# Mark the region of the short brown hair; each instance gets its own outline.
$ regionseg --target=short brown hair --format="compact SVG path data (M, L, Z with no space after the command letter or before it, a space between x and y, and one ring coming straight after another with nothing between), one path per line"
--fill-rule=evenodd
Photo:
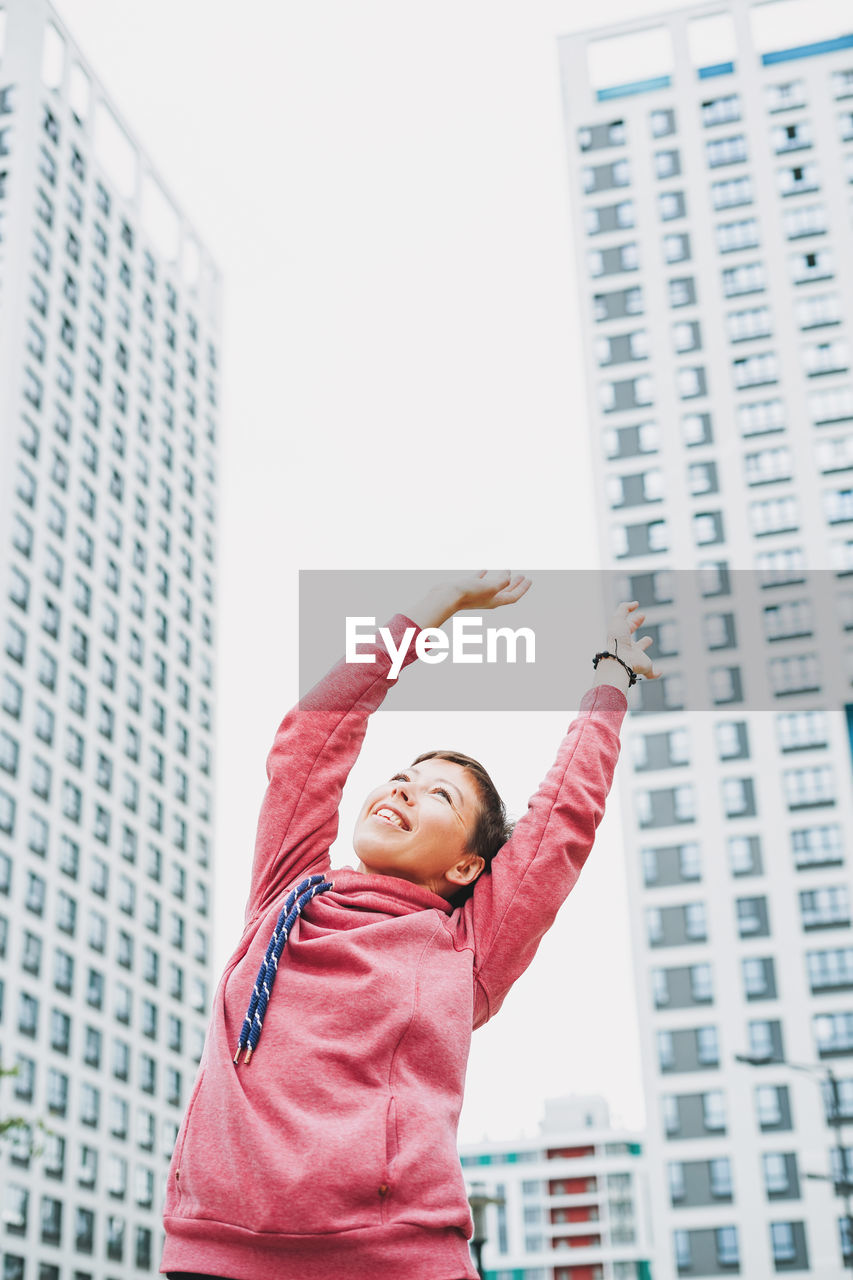
M465 768L474 780L480 801L480 806L469 845L468 851L482 858L484 862L483 875L489 871L493 859L512 834L514 824L508 819L505 806L489 774L478 761L469 756L457 751L439 749L423 753L412 762L413 766L430 759L442 759ZM471 895L476 881L458 890L450 900L453 906L459 906Z

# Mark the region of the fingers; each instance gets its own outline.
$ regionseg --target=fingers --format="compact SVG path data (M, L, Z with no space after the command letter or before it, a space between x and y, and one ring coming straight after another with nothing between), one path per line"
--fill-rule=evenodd
M508 604L517 602L529 589L532 584L532 580L522 575L516 575L511 580L506 588L499 592L496 598L502 604Z

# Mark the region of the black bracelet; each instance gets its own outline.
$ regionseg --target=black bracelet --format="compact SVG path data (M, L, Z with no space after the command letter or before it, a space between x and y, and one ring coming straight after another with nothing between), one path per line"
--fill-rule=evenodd
M629 687L632 687L640 678L626 662L618 656L618 653L611 653L607 651L596 653L591 663L596 670L600 660L606 658L616 659L629 675ZM618 642L616 642L616 647L618 650Z

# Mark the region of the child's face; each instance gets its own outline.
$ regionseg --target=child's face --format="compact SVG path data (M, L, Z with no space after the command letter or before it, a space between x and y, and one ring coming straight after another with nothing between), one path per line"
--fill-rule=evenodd
M447 898L476 876L482 861L467 852L475 828L480 802L475 784L465 767L436 757L408 767L393 778L377 787L368 795L356 823L353 844L360 861L359 870L369 874L388 875L409 880Z

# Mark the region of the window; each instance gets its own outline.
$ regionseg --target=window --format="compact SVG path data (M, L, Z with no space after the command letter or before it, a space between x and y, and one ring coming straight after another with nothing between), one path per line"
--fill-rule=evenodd
M736 342L769 336L773 333L769 307L758 307L729 313L727 319L728 335L731 342Z
M735 178L714 182L711 187L711 196L714 209L719 210L736 207L752 203L753 199L752 179L747 174Z
M728 703L741 701L743 696L740 668L736 666L712 666L708 672L708 680L711 699L717 705L723 705ZM743 788L729 787L724 787L724 796L731 799L732 804L737 803L735 796L739 794L745 794Z
M587 255L589 270L590 274L593 278L637 270L639 266L638 248L636 243L630 242L623 245L603 250L590 250ZM169 497L169 503L162 502L168 509L171 501Z
M828 950L812 951L806 954L808 975L812 993L853 988L853 946Z
M845 69L833 72L832 79L834 95L837 99L842 99L853 96L853 69Z
M722 273L723 292L726 297L733 297L763 291L765 287L765 273L763 264L756 261L725 269Z
M695 281L690 277L673 279L668 281L668 300L670 308L675 308L696 303L696 296Z
M853 418L853 388L842 387L812 392L808 395L809 410L813 422L816 426L836 422L846 421Z
M791 255L789 259L789 266L792 282L797 285L833 278L834 272L834 259L829 249L816 249L807 252Z
M8 674L4 674L2 684L2 693L0 693L0 705L2 709L16 720L20 719L23 703L23 690L21 684ZM39 737L39 719L37 711L37 717L35 729ZM44 704L38 704L39 708Z
M762 870L762 865L759 836L728 836L727 843L730 870L733 876L739 876L760 874Z
M715 1238L717 1257L717 1261L720 1266L739 1266L740 1260L738 1243L737 1228L732 1226L717 1228L715 1232Z
M757 247L760 242L757 219L753 218L720 224L716 228L717 249L721 254Z
M794 1228L794 1224L787 1222L776 1222L770 1224L771 1238L774 1262L776 1265L788 1263L796 1260L797 1256ZM768 1185L768 1195L770 1190Z
M768 665L771 686L776 697L803 692L814 692L819 690L821 686L818 661L815 654L807 653L772 659Z
M587 233L591 235L623 228L629 228L635 226L635 214L634 203L631 199L614 204L587 208L585 212L585 225Z
M153 1094L156 1092L156 1062L150 1055L142 1053L139 1058L139 1088L146 1093Z
M756 1112L760 1129L782 1127L787 1107L787 1087L758 1085L755 1089Z
M815 890L801 891L799 897L802 926L804 930L831 927L845 927L850 925L850 913L849 894L845 885L838 886L824 886Z
M749 1051L750 1055L764 1061L781 1061L784 1056L782 1049L781 1030L781 1024L777 1021L761 1019L749 1021L748 1028Z
M853 1013L842 1012L834 1014L821 1014L814 1017L813 1026L818 1052L821 1056L839 1053L849 1053L853 1047Z
M725 1131L726 1126L725 1103L723 1092L715 1090L702 1095L703 1115L703 1120L705 1128L710 1131Z
M686 233L669 234L663 238L663 258L665 263L672 264L690 260L691 256L690 236Z
M680 192L666 192L660 193L658 200L659 215L662 221L671 221L686 215L686 205L684 193Z
M798 869L811 866L832 865L844 862L843 849L843 839L841 827L836 823L794 830L790 833L795 865Z
M84 1082L81 1086L80 1103L80 1122L91 1127L95 1127L99 1124L100 1108L100 1092L96 1087Z
M769 588L804 581L805 561L801 548L784 548L776 551L762 552L756 556L756 566L762 587Z
M709 545L719 543L725 540L721 512L700 512L694 514L692 518L692 524L694 543L698 546Z
M773 483L791 478L793 474L792 460L790 451L785 445L772 448L766 448L754 453L747 454L744 458L744 470L747 484L752 487L759 485Z
M114 1198L124 1198L127 1188L127 1160L114 1154L108 1157L106 1185L109 1195Z
M91 1254L94 1248L94 1211L77 1207L75 1211L75 1248L78 1253ZM81 1170L77 1180L83 1185L93 1185L93 1182L84 1181L84 1169L81 1162ZM96 1152L91 1154L96 1157Z
M629 185L630 181L630 168L627 160L621 160L608 164L585 167L582 172L583 190L588 193Z
M737 925L739 936L743 938L753 936L767 936L770 932L766 898L762 896L738 898L735 904Z
M776 719L777 735L781 750L788 751L827 745L828 740L826 716L823 711L813 710L778 715Z
M774 352L763 352L750 355L733 361L733 369L735 385L739 390L778 381L778 361Z
M768 111L772 113L801 107L806 104L804 80L798 79L790 82L765 86L765 94Z
M103 953L106 947L107 925L106 918L99 912L91 910L89 915L88 942L89 946L98 952Z
M709 127L738 120L741 118L740 100L738 94L729 94L711 100L703 101L701 108L702 122L705 127Z
M777 171L777 188L780 195L784 197L820 189L816 163L806 163L783 168Z
M800 119L794 123L774 125L771 136L774 153L778 155L793 151L807 149L812 146L812 131L810 123L806 120Z
M775 995L775 982L771 981L773 974L773 960L755 957L746 957L741 960L744 991L748 1000Z
M690 1239L690 1234L685 1230L675 1230L673 1234L673 1242L676 1265L679 1273L690 1270L692 1266L692 1259ZM677 1199L670 1183L673 1202ZM676 1182L676 1190L678 1185Z
M122 1261L124 1257L125 1220L115 1215L108 1215L107 1220L107 1229L106 1236L107 1246L106 1251L108 1260Z
M843 523L853 520L853 487L843 489L833 489L825 491L823 495L824 513L829 524Z
M783 224L786 237L790 240L798 239L814 235L824 234L827 230L827 220L826 207L821 204L799 206L785 211L783 215Z
M4 1195L4 1203L3 1218L8 1233L18 1235L26 1234L28 1217L29 1197L29 1192L26 1187L11 1183L7 1183ZM23 1280L24 1271L22 1267L18 1275Z
M652 137L656 138L673 134L676 130L676 124L675 113L673 109L659 109L650 113L650 130Z
M91 1007L99 1009L103 1008L104 980L103 974L98 971L90 968L87 975L87 984L86 1001Z
M752 501L749 505L749 518L752 534L758 537L781 532L796 531L800 525L796 498L792 494L758 501Z
M715 727L715 736L718 758L722 760L748 758L750 753L747 726L744 721L734 722L727 721L718 723Z
M42 1242L55 1245L60 1244L62 1220L62 1202L54 1197L42 1196L40 1211L40 1232ZM52 1268L58 1280L58 1268ZM41 1270L45 1270L43 1264ZM42 1275L39 1280L43 1280Z
M113 1094L110 1100L110 1109L109 1130L112 1136L122 1139L127 1138L129 1119L129 1107L125 1100Z
M795 311L800 328L805 330L839 323L841 318L840 307L840 299L838 294L815 294L795 300Z
M745 161L747 157L746 139L744 135L736 135L728 137L708 140L706 144L706 154L708 166L714 168Z
M620 120L601 124L590 127L583 127L578 130L578 144L581 151L624 145L626 140L624 122Z
M654 153L654 168L656 176L661 179L679 175L681 171L680 153L676 148L666 150L659 150Z
M812 344L802 349L802 354L804 367L808 377L819 377L825 374L843 372L848 369L850 360L849 346L846 341L839 339Z

